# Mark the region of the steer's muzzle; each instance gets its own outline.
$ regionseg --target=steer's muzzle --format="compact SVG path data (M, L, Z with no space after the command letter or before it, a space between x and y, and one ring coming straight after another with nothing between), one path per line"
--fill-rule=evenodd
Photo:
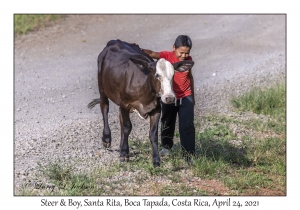
M162 101L166 104L176 103L175 102L175 96L173 95L168 95L164 97L162 97Z

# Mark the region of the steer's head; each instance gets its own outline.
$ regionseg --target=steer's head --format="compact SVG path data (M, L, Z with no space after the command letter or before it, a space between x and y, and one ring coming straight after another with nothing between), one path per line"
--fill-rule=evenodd
M161 97L162 102L168 104L174 103L176 99L175 95L173 91L173 81L174 71L175 73L174 67L177 69L181 68L182 69L183 67L187 68L186 66L192 67L191 63L189 63L193 61L183 61L176 63L172 64L168 61L163 58L159 59L158 61L152 62L148 62L143 59L140 59L135 57L131 57L130 60L134 62L136 64L141 65L146 68L150 70L152 73L154 84L157 94L158 97Z
M156 70L154 75L155 79L155 80L159 81L158 84L159 87L158 96L162 97L161 98L162 102L167 104L174 103L176 99L175 95L173 91L173 83L174 69L172 64L168 61L162 58L163 59L159 59L156 64Z
M142 65L144 69L145 68L149 70L150 70L149 78L152 82L152 85L156 92L156 96L161 97L161 100L165 103L170 104L175 102L175 94L174 94L172 86L174 73L174 69L171 63L168 61L164 59L160 59L157 61L151 61L149 62L139 58L140 57L131 57L130 60L134 63L140 68L142 68L138 65Z

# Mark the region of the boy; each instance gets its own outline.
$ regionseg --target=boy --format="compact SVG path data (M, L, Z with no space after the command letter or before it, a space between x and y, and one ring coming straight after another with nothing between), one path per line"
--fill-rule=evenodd
M190 70L183 72L175 71L173 85L173 89L177 99L176 100L175 104L165 104L161 102L162 111L161 124L161 133L162 149L160 152L160 156L165 156L169 154L169 150L173 147L173 140L177 115L178 113L179 123L179 129L181 146L183 147L185 155L188 161L190 160L189 156L194 155L195 151L195 139L194 116L194 106L195 102L194 97L194 88L193 77L190 68ZM145 49L141 50L146 53L151 57L155 59L165 58L167 60L172 63L179 62L185 60L192 60L192 57L190 55L190 51L192 47L192 42L189 36L185 35L179 35L176 39L172 51L167 51L155 52L151 50Z

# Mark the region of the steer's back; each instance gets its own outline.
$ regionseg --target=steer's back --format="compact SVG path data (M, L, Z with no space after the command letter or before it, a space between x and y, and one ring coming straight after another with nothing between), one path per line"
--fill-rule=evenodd
M137 45L131 44L118 40L113 40L108 42L107 46L103 50L98 57L98 82L100 94L103 93L111 100L118 105L122 103L129 104L130 102L138 100L141 94L150 94L152 90L147 90L147 75L150 73L146 71L142 71L132 62L128 59L132 56L142 55L144 58L150 62L153 61L149 56L141 51Z

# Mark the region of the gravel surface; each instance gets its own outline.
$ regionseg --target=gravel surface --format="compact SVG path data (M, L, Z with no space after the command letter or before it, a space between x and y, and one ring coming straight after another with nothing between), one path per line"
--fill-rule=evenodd
M58 159L75 165L77 169L86 171L109 163L118 158L118 149L120 136L118 114L118 109L112 102L110 107L109 120L112 132L112 147L108 150L104 149L101 142L102 122L99 106L91 110L87 109L87 104L93 99L99 97L97 85L97 56L109 40L118 39L138 43L142 48L151 49L155 51L170 50L177 35L186 34L190 36L193 42L191 54L195 63L193 74L195 79L196 101L196 117L200 118L211 113L234 114L229 105L229 100L232 95L240 94L253 86L267 86L273 83L285 81L286 77L285 63L286 59L285 48L286 34L285 15L70 15L64 21L59 21L54 25L26 35L15 37L14 108L14 133L15 145L14 149L15 189L17 190L35 174L37 162L45 163L50 160ZM148 134L149 122L141 119L132 113L133 130L129 138L148 141Z

